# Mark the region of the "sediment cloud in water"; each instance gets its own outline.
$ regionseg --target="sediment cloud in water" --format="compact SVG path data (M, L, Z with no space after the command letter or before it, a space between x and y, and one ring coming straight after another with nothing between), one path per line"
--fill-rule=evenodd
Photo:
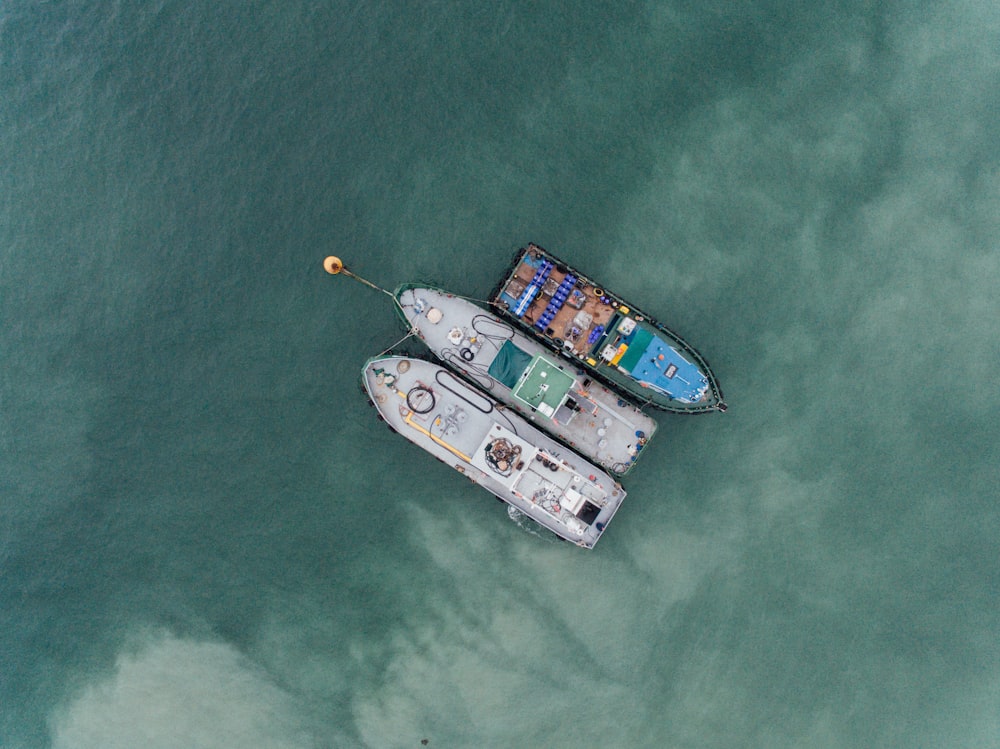
M138 746L148 749L187 747L290 749L314 746L290 696L230 645L193 641L162 635L138 651L120 655L113 675L94 681L51 721L54 749L131 749Z

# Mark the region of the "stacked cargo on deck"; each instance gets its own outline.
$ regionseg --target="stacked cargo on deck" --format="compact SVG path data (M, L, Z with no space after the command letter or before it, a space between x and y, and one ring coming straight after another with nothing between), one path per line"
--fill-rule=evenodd
M567 275L559 285L553 295L551 300L534 326L539 331L545 331L553 319L563 306L574 287L575 277L571 275Z

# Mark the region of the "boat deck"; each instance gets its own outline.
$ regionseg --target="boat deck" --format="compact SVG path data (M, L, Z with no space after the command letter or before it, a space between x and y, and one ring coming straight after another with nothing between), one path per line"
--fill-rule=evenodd
M554 355L538 341L516 330L512 325L468 300L432 287L404 286L395 293L407 325L414 329L437 357L496 398L589 459L618 475L627 473L657 429L655 420L635 405L581 371L575 362Z
M509 409L500 409L497 403L442 366L412 357L383 356L368 360L363 372L363 383L368 396L382 418L398 433L557 535L584 548L593 548L627 494L611 475L567 449Z
M596 293L602 290L587 281L575 288L550 319L545 316L553 297L569 273L555 266L521 317L526 324L536 327L537 320L546 320L544 326L538 330L571 353L578 356L589 355L592 347L585 332L606 329L617 310L606 295ZM542 260L529 257L517 266L513 276L506 286L504 299L513 307L529 287Z
M531 244L516 255L510 271L494 292L490 301L506 317L551 348L575 359L620 392L664 410L694 413L725 409L720 388L713 374L701 355L674 333L636 308L563 263L536 245Z

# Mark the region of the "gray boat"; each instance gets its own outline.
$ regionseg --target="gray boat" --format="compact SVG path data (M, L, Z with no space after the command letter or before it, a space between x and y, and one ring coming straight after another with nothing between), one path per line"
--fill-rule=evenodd
M578 365L552 353L539 341L516 330L511 324L466 299L430 286L404 285L394 292L406 326L414 330L436 356L472 382L582 455L618 476L626 474L656 429L656 421L636 406L583 372Z
M627 494L609 474L563 446L517 414L475 388L444 366L407 356L384 355L368 360L363 371L363 387L382 418L397 432L556 535L583 548L593 548Z

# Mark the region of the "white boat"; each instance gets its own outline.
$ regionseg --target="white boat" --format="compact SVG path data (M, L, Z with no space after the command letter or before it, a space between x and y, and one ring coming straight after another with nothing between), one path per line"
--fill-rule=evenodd
M494 397L551 434L580 454L619 476L628 472L657 427L655 420L635 405L585 373L578 364L552 353L538 340L522 333L511 324L465 298L428 286L406 285L396 290L395 295L405 323L418 334L435 356Z
M382 418L397 432L556 535L583 548L593 548L627 494L610 474L568 449L517 414L475 388L447 368L431 362L405 356L384 355L368 360L363 371L363 387Z

